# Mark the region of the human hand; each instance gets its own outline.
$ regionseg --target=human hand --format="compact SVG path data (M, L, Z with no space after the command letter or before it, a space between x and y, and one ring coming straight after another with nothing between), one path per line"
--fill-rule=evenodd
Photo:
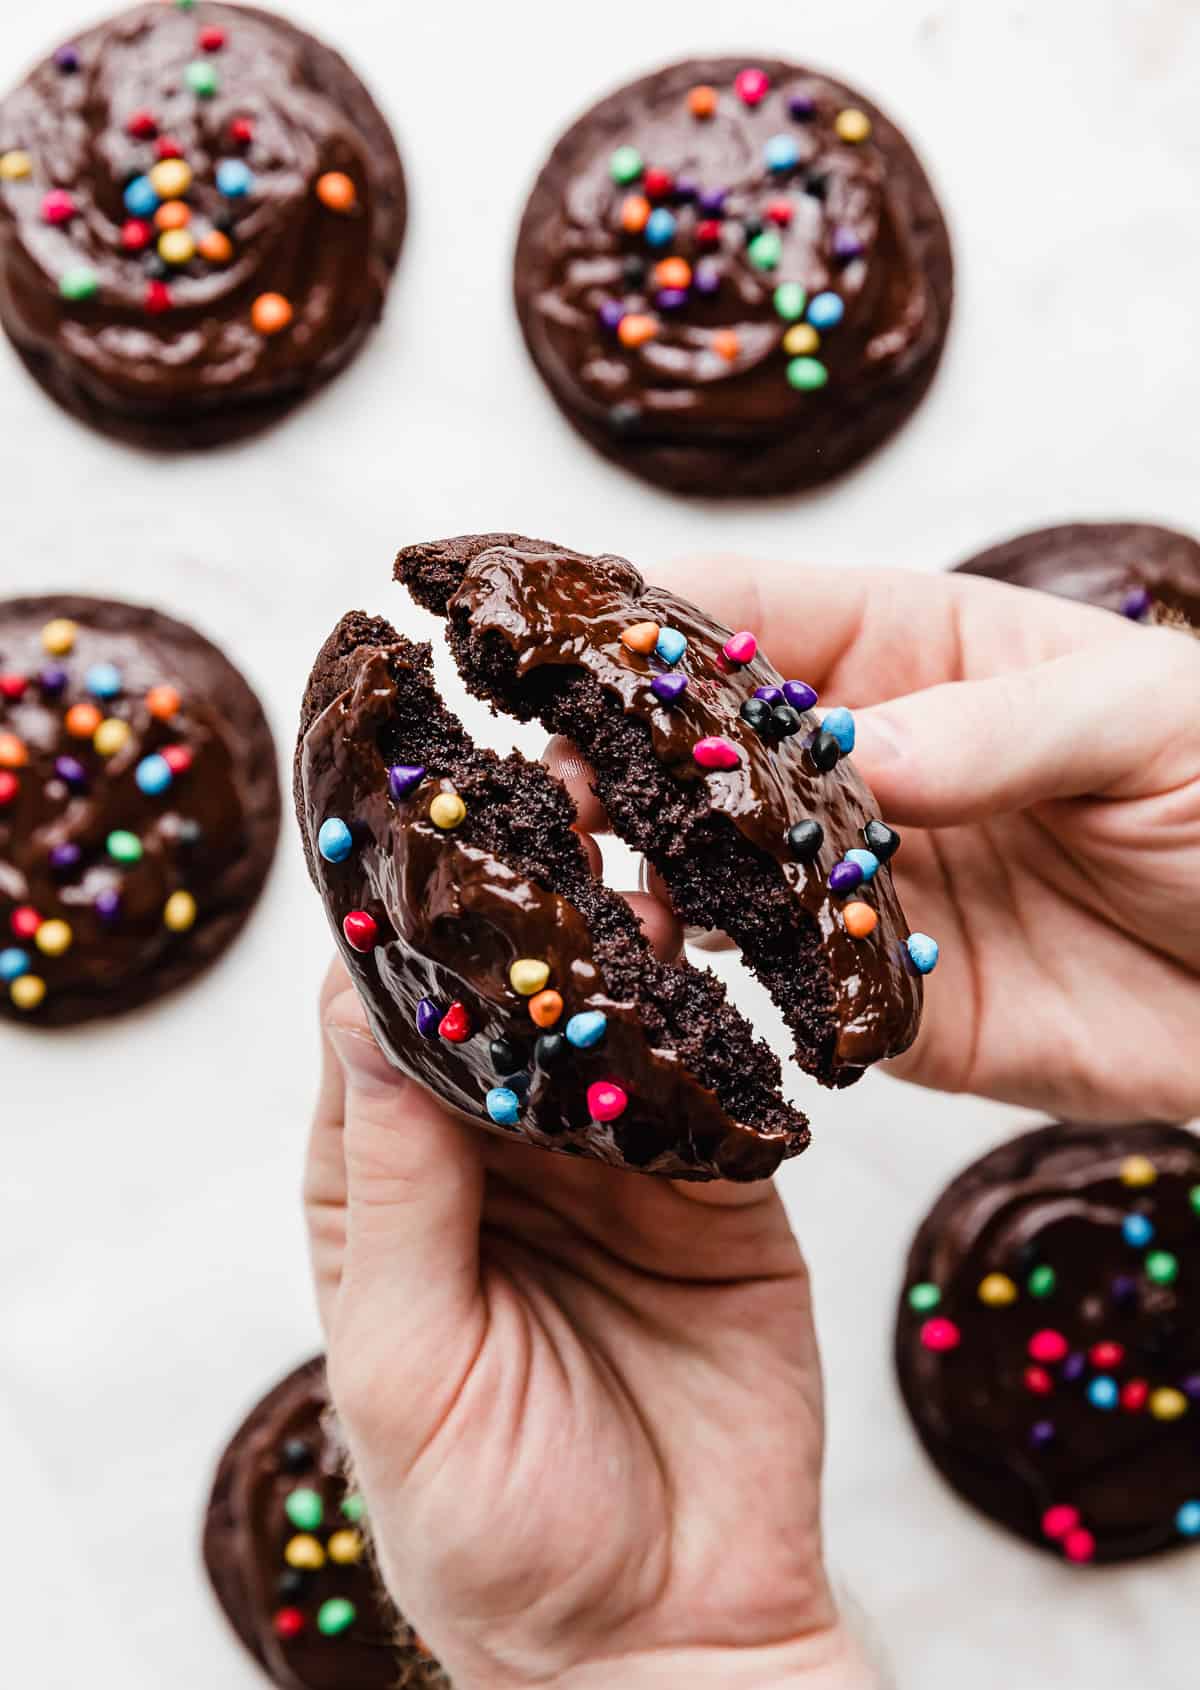
M704 573L704 608L731 626L771 631L766 646L776 667L817 687L824 705L846 705L856 713L856 763L904 843L892 866L909 921L941 941L941 963L927 990L923 1029L913 1049L890 1066L916 1083L1100 1121L1145 1117L1183 1120L1200 1113L1200 644L1182 632L1137 627L1107 612L965 575L810 570L745 564ZM567 778L589 830L605 826L584 769L559 746L551 758ZM678 572L680 591L695 593L696 565Z
M821 1383L806 1269L773 1185L678 1185L501 1141L456 1120L381 1057L344 969L334 966L323 993L324 1066L305 1183L311 1247L334 1400L341 1415L387 1584L461 1690L680 1690L872 1690L877 1681L838 1619L823 1569L819 1509L823 1434ZM643 898L647 929L661 953L678 946L678 929Z

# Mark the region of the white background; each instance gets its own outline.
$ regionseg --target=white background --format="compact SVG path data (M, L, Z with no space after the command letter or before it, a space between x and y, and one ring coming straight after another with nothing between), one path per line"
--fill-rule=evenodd
M261 690L285 758L310 657L339 614L355 604L420 628L388 573L398 543L476 529L513 528L638 560L713 548L807 561L937 569L1009 531L1061 518L1135 515L1200 528L1196 467L1200 10L1193 0L793 0L496 4L293 0L292 14L349 52L395 123L410 174L413 220L386 323L357 365L304 413L244 448L161 462L106 443L59 413L0 350L0 573L5 591L86 590L158 603L216 636ZM1 1679L16 1690L252 1690L260 1681L215 1612L198 1566L196 1536L212 1462L237 1417L276 1377L317 1345L296 1193L316 1060L312 1006L329 943L289 824L265 900L244 938L200 985L146 1013L56 1038L0 1029L0 1427L8 1507L0 1543ZM941 378L911 426L869 466L824 494L758 507L690 504L653 491L597 459L562 423L527 364L509 309L509 249L524 191L553 136L589 100L634 73L694 51L755 49L831 68L877 95L918 144L943 195L960 263L957 316ZM903 1249L926 1204L956 1167L1025 1120L1006 1109L918 1093L877 1075L839 1098L801 1090L816 1120L817 1144L782 1180L815 1272L832 1410L827 1514L834 1562L876 1620L906 1690L1182 1690L1195 1685L1197 1554L1113 1572L1072 1572L991 1529L951 1498L920 1458L893 1391L887 1344ZM78 0L3 5L0 77L6 83L86 20Z

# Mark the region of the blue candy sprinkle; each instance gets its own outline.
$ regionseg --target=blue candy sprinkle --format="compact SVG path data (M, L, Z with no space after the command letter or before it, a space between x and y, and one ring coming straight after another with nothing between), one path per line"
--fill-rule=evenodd
M806 315L809 323L819 330L826 330L834 327L841 322L844 315L844 305L842 300L835 292L825 291L815 295L809 302Z
M11 982L28 972L30 968L30 958L27 952L17 947L8 947L0 951L0 980Z
M1108 1376L1098 1376L1091 1381L1087 1388L1087 1396L1093 1406L1106 1411L1115 1408L1119 1400L1119 1389L1115 1380Z
M1177 1512L1175 1518L1175 1525L1180 1534L1186 1537L1195 1537L1200 1536L1200 1501L1191 1500L1184 1503Z
M855 726L853 716L849 710L841 707L829 710L822 720L822 729L833 737L844 755L853 751L855 743Z
M216 170L216 184L221 194L230 198L244 197L253 187L253 175L250 169L242 160L234 159L220 161Z
M495 1123L507 1126L515 1126L520 1120L520 1100L515 1091L507 1087L494 1087L487 1092L485 1102L487 1113Z
M102 663L93 666L87 670L85 677L85 686L93 696L103 699L110 699L118 695L122 688L122 678L119 670L110 663Z
M644 238L650 246L662 246L670 243L674 238L676 227L676 221L672 213L664 208L660 207L652 211L645 225Z
M850 849L845 852L845 860L855 864L861 869L863 883L869 882L874 876L880 866L879 860L875 854L865 849Z
M605 1038L607 1026L607 1018L602 1012L591 1011L577 1014L569 1019L564 1030L567 1041L576 1049L587 1049L597 1045Z
M141 219L151 218L160 204L160 198L147 175L138 176L128 184L124 193L124 203L131 216Z
M353 848L353 837L350 829L344 821L336 817L330 817L323 822L318 833L318 850L325 860L332 863L340 863L349 856Z
M940 952L938 944L932 937L918 932L910 935L907 941L907 950L911 961L917 972L923 975L931 973L937 965Z
M687 676L678 673L656 674L651 681L651 690L660 701L667 704L675 704L687 688Z
M687 647L687 638L679 631L669 627L661 627L655 647L655 653L665 663L673 665L681 659Z
M1135 1248L1143 1248L1151 1242L1155 1235L1154 1225L1147 1217L1139 1213L1131 1213L1125 1217L1121 1227L1125 1242Z
M165 758L155 752L147 756L138 763L135 773L136 784L143 793L150 796L160 795L170 787L174 777L171 769Z
M428 998L422 998L417 1004L415 1017L417 1030L422 1037L435 1038L444 1012L438 1003Z
M768 139L764 147L764 158L767 168L773 171L783 171L793 168L799 161L799 148L794 138L787 133L780 133Z

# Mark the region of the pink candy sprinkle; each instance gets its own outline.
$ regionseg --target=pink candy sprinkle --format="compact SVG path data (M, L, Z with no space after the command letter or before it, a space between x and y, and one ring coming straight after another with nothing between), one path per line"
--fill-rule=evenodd
M192 753L189 747L182 745L169 745L163 748L162 755L172 772L177 775L185 772L190 768L192 761Z
M1056 1331L1047 1328L1034 1334L1028 1342L1028 1354L1034 1360L1041 1363L1054 1364L1064 1359L1070 1348L1065 1337Z
M718 736L710 736L697 741L693 747L693 756L697 764L707 769L729 770L738 766L740 759L737 749L725 738Z
M724 657L731 663L746 664L752 661L758 651L756 637L750 631L738 631L726 642L722 649Z
M76 214L77 207L71 194L61 189L53 189L45 194L42 204L42 217L45 222L52 225L60 225L70 221Z
M616 1119L623 1114L628 1104L628 1096L624 1089L613 1082L601 1081L589 1085L587 1092L587 1104L591 1118L598 1122L608 1122Z
M764 99L770 87L770 79L766 72L756 67L747 67L739 72L734 79L734 88L737 95L749 106L755 106Z
M1090 1562L1094 1559L1096 1546L1093 1534L1084 1528L1079 1528L1069 1533L1062 1542L1063 1551L1067 1559L1072 1562L1081 1564Z
M1061 1504L1052 1506L1043 1513L1041 1524L1044 1535L1052 1541L1061 1541L1080 1526L1080 1515L1078 1509L1071 1505Z
M942 1353L955 1349L960 1343L960 1332L955 1323L944 1317L933 1317L924 1323L920 1332L920 1339L923 1346L931 1351Z

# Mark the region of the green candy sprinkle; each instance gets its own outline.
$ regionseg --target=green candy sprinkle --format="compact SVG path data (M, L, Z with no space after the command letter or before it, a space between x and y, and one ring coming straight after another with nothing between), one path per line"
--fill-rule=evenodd
M1145 1259L1145 1271L1148 1278L1157 1285L1166 1286L1173 1284L1178 1277L1179 1267L1177 1258L1168 1251L1151 1251Z
M62 297L74 301L85 301L94 297L99 292L99 279L95 271L87 266L78 266L69 270L61 277L59 286Z
M941 1292L937 1286L928 1282L922 1282L913 1285L908 1292L908 1301L910 1308L917 1312L929 1312L941 1303Z
M643 173L643 162L639 151L631 145L624 145L617 148L613 153L610 160L610 176L619 185L627 185L637 180Z
M357 1612L353 1603L344 1598L337 1597L326 1600L318 1609L316 1620L318 1630L325 1636L336 1636L346 1631L355 1621Z
M1056 1289L1056 1275L1053 1267L1043 1264L1034 1268L1029 1275L1027 1282L1027 1288L1031 1296L1040 1299L1048 1298Z
M184 74L187 85L194 94L203 97L211 97L217 93L219 86L219 80L215 67L202 61L193 61L187 65Z
M319 1528L323 1522L324 1512L322 1500L318 1493L308 1488L298 1488L290 1493L285 1500L285 1512L291 1524L301 1531L312 1532Z
M143 853L142 845L138 836L126 830L115 830L107 836L106 847L109 856L115 861L125 865L135 864L141 860Z
M1190 1189L1189 1197L1190 1205L1194 1212L1200 1215L1200 1184Z
M763 270L770 270L777 267L782 257L782 237L774 228L763 230L748 244L747 253L751 263L757 268Z
M807 305L807 292L802 284L795 282L782 282L774 290L773 301L776 312L785 321L792 322L801 318Z
M183 11L190 11L194 9L197 0L174 0L176 9Z
M356 1492L349 1492L341 1503L341 1512L344 1517L353 1523L361 1523L365 1516L365 1505L360 1494Z
M803 392L815 391L824 387L828 380L828 372L824 364L815 358L807 357L796 357L789 362L787 368L787 380L793 388Z

